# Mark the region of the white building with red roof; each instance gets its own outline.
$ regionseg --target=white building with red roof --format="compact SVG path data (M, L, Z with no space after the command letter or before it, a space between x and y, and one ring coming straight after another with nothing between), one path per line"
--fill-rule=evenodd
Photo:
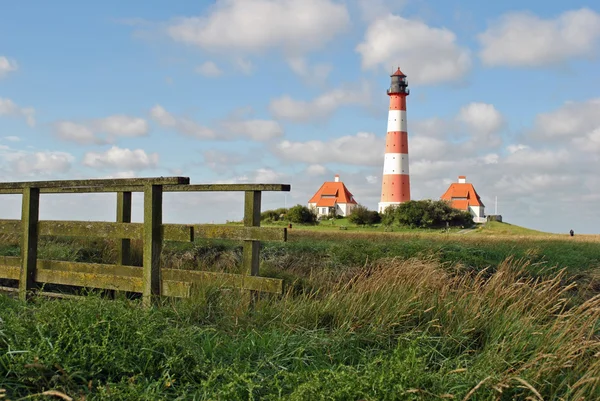
M317 212L317 217L326 216L333 211L339 216L348 216L357 204L352 194L347 188L344 183L339 180L339 175L336 174L333 181L324 182L320 188L308 202L308 207L313 209Z
M475 223L481 223L486 222L486 217L484 211L484 205L481 200L473 185L466 182L466 176L458 176L458 183L452 183L446 191L441 197L442 200L445 200L450 202L451 207L461 210L468 211L473 215L473 219Z

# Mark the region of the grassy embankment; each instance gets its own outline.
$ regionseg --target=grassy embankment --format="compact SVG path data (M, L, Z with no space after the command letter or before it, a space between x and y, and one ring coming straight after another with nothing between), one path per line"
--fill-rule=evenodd
M192 300L166 300L161 307L143 311L137 302L108 301L92 296L85 300L35 300L27 305L0 295L0 386L13 399L50 390L88 399L322 399L409 400L454 399L486 400L501 399L588 400L600 398L599 289L600 241L593 237L522 236L441 234L378 233L300 230L294 227L286 244L264 244L262 270L268 276L284 277L289 284L283 297L263 297L251 312L247 307L247 298L233 291L205 288ZM237 243L199 241L193 244L167 244L163 261L172 267L237 271L241 252ZM56 259L114 262L114 247L108 242L43 240L39 257ZM18 247L6 239L0 254L18 254ZM140 261L139 244L134 244L136 261Z

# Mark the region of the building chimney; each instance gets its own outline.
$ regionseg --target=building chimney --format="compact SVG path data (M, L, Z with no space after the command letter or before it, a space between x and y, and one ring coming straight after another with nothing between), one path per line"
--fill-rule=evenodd
M339 182L339 176L340 175L336 174L334 180L335 182Z
M466 176L462 175L458 177L458 182L461 183L466 183Z

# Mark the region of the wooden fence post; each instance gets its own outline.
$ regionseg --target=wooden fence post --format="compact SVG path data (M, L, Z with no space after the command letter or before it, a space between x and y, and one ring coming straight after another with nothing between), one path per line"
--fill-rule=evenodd
M116 223L131 223L132 205L132 192L117 192ZM117 240L117 258L116 265L131 265L131 240L122 238ZM113 299L119 298L124 300L126 297L126 292L111 290L106 290L104 292L108 298Z
M244 226L249 227L256 227L260 226L261 203L261 191L245 191L244 220ZM243 262L244 274L252 276L259 276L260 256L260 241L252 240L245 240L243 244ZM256 298L257 292L251 290L252 298L252 303Z
M22 216L21 220L22 228L21 251L21 267L19 285L19 298L26 301L29 292L36 287L35 277L36 273L38 237L39 206L40 192L39 188L23 187L22 204Z
M143 254L143 306L150 307L154 301L161 295L161 268L160 261L162 246L162 205L163 185L147 185L144 189L144 213Z
M120 223L131 223L132 207L132 192L117 192L117 212L116 221ZM121 239L117 245L118 254L117 263L119 265L131 265L131 239Z

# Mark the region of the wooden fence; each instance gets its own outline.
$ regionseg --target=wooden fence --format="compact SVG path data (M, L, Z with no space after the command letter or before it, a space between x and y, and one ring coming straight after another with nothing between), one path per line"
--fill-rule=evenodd
M281 293L283 289L283 280L259 276L260 241L287 241L287 228L260 228L261 197L262 191L290 191L290 185L276 184L235 184L189 185L189 177L162 177L156 178L76 180L0 183L0 194L22 194L22 220L0 220L0 233L21 235L21 257L0 256L0 278L18 280L18 288L11 288L24 300L32 293L39 290L40 284L45 283L141 293L144 305L149 306L157 296L188 297L192 294L194 286L200 283L215 282L224 286L264 292ZM245 193L244 216L244 226L236 226L205 224L162 224L163 192L201 192L205 191L241 191ZM215 239L230 239L243 241L243 262L244 274L234 274L161 268L161 251L164 240L190 242L199 237ZM40 194L62 194L66 193L117 193L117 211L116 222L59 221L39 221ZM72 236L97 237L119 239L117 265L47 260L40 260L37 256L38 240L40 236ZM144 214L143 223L131 223L132 192L144 192ZM142 268L130 265L130 243L132 239L143 239L143 264Z

